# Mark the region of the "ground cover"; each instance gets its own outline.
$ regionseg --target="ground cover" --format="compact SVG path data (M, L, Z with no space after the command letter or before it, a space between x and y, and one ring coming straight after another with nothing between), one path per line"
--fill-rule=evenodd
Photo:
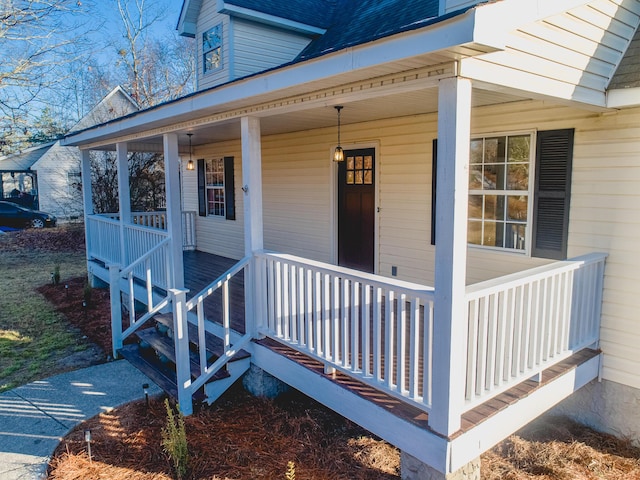
M60 272L60 289L68 279L86 276L84 253L84 238L81 226L65 226L52 229L29 230L0 234L0 392L27 382L84 365L96 362L104 358L102 352L89 342L79 330L70 328L67 320L36 290L39 286L52 282L51 273Z

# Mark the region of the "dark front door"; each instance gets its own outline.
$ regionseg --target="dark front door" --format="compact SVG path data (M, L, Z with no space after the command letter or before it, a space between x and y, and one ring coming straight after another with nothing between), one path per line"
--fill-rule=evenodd
M375 149L345 150L345 161L339 164L338 185L338 261L339 265L372 273L374 272L375 208Z

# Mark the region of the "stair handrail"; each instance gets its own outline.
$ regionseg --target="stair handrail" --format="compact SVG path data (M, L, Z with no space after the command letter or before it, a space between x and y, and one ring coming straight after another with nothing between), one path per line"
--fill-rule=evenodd
M252 332L248 331L232 345L229 309L229 282L236 275L251 265L253 254L243 258L186 302L186 290L171 290L174 308L174 323L178 396L181 411L188 416L192 411L192 395L208 381L241 351L253 338ZM222 337L224 352L213 364L208 365L206 345L206 331L204 311L204 300L222 287L223 299ZM188 352L189 347L188 336L188 312L196 308L198 336L198 347L201 375L192 382ZM245 306L245 326L246 324L246 304Z
M163 262L166 269L166 279L171 279L170 271L171 267L169 243L172 239L166 238L153 248L127 266L121 269L119 265L115 264L109 265L110 277L110 284L112 336L113 355L115 359L118 351L123 346L123 341L154 316L170 304L171 297L168 291L165 297L154 304L153 295L155 291L151 273L151 257L164 248L165 257ZM147 312L136 320L135 303L135 293L134 270L141 265L145 266L145 274L144 282L147 295ZM128 303L129 326L126 330L122 331L122 302L120 292L128 291ZM121 280L126 280L127 291L121 288Z

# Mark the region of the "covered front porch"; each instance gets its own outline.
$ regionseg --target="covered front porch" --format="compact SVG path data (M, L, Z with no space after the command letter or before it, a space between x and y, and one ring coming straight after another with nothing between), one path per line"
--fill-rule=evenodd
M441 473L455 472L499 441L599 375L598 342L605 255L588 253L554 263L530 254L531 220L512 243L522 250L474 249L474 259L500 258L512 273L481 281L468 281L468 241L469 167L472 112L492 118L479 129L485 133L495 130L496 117L508 110L528 125L513 128L518 132L536 129L520 114L527 99L512 92L491 91L457 75L455 64L433 64L410 69L400 61L392 74L375 68L332 78L333 86L320 81L291 90L265 93L258 87L254 98L221 97L218 89L201 93L201 103L174 103L109 126L97 133L79 134L75 141L83 146L83 172L89 268L111 287L114 355L139 331L169 314L177 395L182 411L190 414L193 396L204 390L209 402L222 392L211 384L239 355L250 354L250 362L365 427ZM374 266L371 274L339 265L337 167L330 158L334 145L335 103L351 110L351 149L373 148L385 169L374 170ZM119 185L127 186L127 151L155 149L164 153L167 207L155 225L145 225L144 214L132 213L126 187L120 189L120 213L112 216L92 213L89 152L91 148L116 150ZM184 171L185 160L214 157L223 165L237 157L233 190L238 203L237 220L211 214L207 207L195 214L195 247L235 259L222 273L213 269L202 278L202 263L190 264L184 255L187 211L197 209L201 190L209 186ZM210 358L207 347L209 334L223 344L220 354ZM425 265L397 278L398 263L408 272L415 262ZM194 265L205 285L192 286ZM232 89L249 88L241 82L224 88ZM400 177L415 183L391 185ZM422 174L433 166L432 179ZM432 203L422 202L432 192ZM195 150L185 148L193 139Z

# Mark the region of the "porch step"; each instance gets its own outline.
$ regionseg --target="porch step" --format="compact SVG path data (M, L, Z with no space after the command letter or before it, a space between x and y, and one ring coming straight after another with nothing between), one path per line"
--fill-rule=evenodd
M205 340L207 352L213 357L218 358L224 354L224 344L222 340L209 332L205 332ZM166 313L162 314L159 314L153 317L154 320L170 329L173 329L173 318L172 313ZM198 327L189 321L188 326L190 343L197 349L198 347ZM240 350L229 362L236 362L250 357L250 354L244 350Z
M178 398L178 392L175 371L168 366L163 364L155 358L155 354L146 354L139 348L137 344L127 344L117 352L133 366L139 370L155 383L168 395L173 398ZM205 395L201 388L194 396L194 401L201 403L205 400Z
M149 329L139 330L136 334L141 342L146 342L150 348L163 355L169 360L175 364L175 347L172 339L160 334L155 328L147 328ZM200 362L197 353L190 351L191 376L196 379L201 373ZM223 368L212 377L211 381L227 378L229 375Z

